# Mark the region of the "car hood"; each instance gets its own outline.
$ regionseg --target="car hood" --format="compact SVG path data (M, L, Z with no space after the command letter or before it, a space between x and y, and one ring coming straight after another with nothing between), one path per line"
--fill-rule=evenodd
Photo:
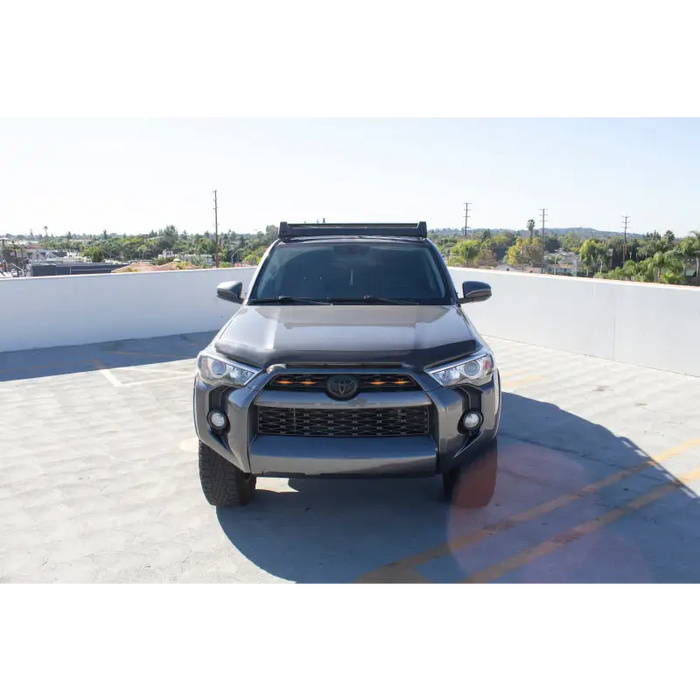
M391 364L417 369L462 357L473 352L480 345L478 336L458 306L368 305L259 305L243 305L217 336L213 344L219 352L241 362L264 369L274 364L303 365L336 364L354 365Z

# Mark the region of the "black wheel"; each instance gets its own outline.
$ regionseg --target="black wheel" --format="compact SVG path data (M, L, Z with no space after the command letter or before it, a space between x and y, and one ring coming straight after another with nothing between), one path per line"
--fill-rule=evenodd
M443 475L443 484L445 496L455 507L473 509L486 507L491 501L495 491L498 466L498 454L497 441L494 439L487 449L472 462L464 466L456 468Z
M202 489L207 500L210 504L218 507L243 506L251 502L254 496L256 485L256 476L245 473L226 460L200 441L199 446L199 472Z

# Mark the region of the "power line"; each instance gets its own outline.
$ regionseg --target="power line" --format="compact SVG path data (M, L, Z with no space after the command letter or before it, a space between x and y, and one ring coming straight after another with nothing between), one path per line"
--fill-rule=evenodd
M214 255L215 267L218 268L219 260L219 252L218 229L218 211L217 190L214 190L214 202L215 224L215 251Z
M627 254L627 232L628 226L629 216L625 215L623 220L624 230L623 255L623 264L626 260Z
M471 203L465 203L465 219L464 232L464 236L466 239L468 232L468 225L469 211L469 207Z

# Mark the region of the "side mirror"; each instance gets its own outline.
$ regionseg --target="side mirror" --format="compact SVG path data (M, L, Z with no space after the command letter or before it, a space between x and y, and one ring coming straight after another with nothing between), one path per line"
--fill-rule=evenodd
M492 296L492 291L490 285L486 283L477 281L465 281L462 286L463 294L463 298L459 299L459 303L468 303L484 301L488 299Z
M240 304L242 300L241 297L243 286L242 282L232 281L222 283L217 286L217 297L224 300Z

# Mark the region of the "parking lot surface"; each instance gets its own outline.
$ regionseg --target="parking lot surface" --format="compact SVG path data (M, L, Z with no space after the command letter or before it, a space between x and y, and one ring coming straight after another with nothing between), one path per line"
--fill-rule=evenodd
M213 333L0 354L0 582L497 582L700 582L700 379L490 338L503 376L504 402L496 495L491 505L480 511L457 511L443 501L439 478L356 481L259 479L256 499L247 509L214 509L206 503L200 489L191 410L194 357Z

